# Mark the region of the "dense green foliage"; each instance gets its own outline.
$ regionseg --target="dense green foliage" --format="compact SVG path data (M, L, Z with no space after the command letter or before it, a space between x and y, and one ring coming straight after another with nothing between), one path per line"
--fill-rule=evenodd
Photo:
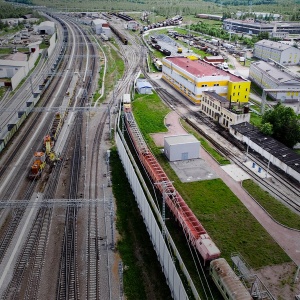
M248 6L249 4L249 0L204 0L202 1L215 3L217 4L221 4L225 6L229 6L227 5L234 6ZM252 0L252 5L258 5L267 4L267 5L271 4L275 4L277 2L274 0Z
M124 287L126 299L130 300L143 299L150 299L146 297L150 295L155 299L172 299L159 263L158 263L156 254L151 243L150 239L136 203L135 198L131 190L122 165L117 153L116 149L113 149L110 156L110 162L112 169L113 192L117 203L117 229L120 235L117 247L122 259L124 266Z
M20 18L27 14L33 14L38 16L36 12L31 8L29 8L18 6L14 6L10 4L6 3L0 2L1 6L0 15L0 19L13 18Z
M251 180L243 180L243 186L254 199L278 222L286 226L300 230L300 219L299 215L293 212L287 207L273 197L267 192L262 189L255 183Z
M269 123L272 125L273 137L285 145L292 148L297 142L300 142L300 122L299 118L292 108L286 107L279 103L274 107L274 109L266 111L262 118L262 124Z

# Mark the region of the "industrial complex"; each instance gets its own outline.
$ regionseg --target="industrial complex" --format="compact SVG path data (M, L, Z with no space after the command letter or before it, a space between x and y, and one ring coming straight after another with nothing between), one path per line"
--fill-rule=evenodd
M300 58L300 49L297 48L293 46L278 42L276 42L269 40L262 40L256 43L255 43L253 55L255 57L266 61L270 59L283 65L295 65L299 64Z
M236 102L248 102L250 91L250 81L219 68L202 60L192 60L186 57L180 56L174 57L167 57L163 59L162 78L171 85L178 91L194 103L198 105L200 104L205 91L213 91L224 97L229 101Z
M275 92L268 92L269 96L275 100L282 101L297 101L299 96L300 88L300 77L295 74L290 72L285 68L280 68L273 64L263 61L257 61L259 62L254 62L250 65L249 78L253 82L263 89L279 89ZM291 89L291 91L287 90Z

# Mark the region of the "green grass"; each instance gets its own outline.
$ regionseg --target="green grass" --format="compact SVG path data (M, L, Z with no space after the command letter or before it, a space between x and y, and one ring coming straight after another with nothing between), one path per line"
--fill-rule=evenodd
M0 48L0 54L4 55L9 54L11 54L13 49L14 48Z
M117 207L117 220L116 224L118 232L121 236L117 244L117 248L123 261L124 269L124 288L126 299L130 300L143 299L149 299L149 284L151 287L153 299L172 299L166 281L156 257L156 254L151 243L142 218L140 214L133 194L130 188L122 165L115 148L111 152L110 161L112 172L113 192L116 199Z
M250 123L253 125L258 127L261 123L262 119L262 116L255 113L256 112L251 112L250 119Z
M252 197L278 222L286 226L300 230L300 216L295 213L291 211L291 210L276 199L254 182L250 180L243 181L243 186Z
M155 92L151 95L136 95L133 103L135 119L139 125L141 130L145 136L148 142L152 138L148 135L151 133L162 132L167 132L167 128L164 124L164 118L171 110L164 105L161 101L159 97Z
M9 88L7 87L0 87L0 98L1 100L7 90Z
M249 212L236 196L232 192L220 179L209 180L189 183L182 183L178 178L165 157L154 144L148 133L161 132L164 128L163 120L165 113L162 112L162 106L155 102L149 101L147 96L143 95L139 100L133 102L134 112L139 126L149 145L175 186L201 222L204 226L222 252L222 256L230 261L230 253L238 251L243 255L253 268L263 267L267 265L278 264L289 261L289 258L278 245Z

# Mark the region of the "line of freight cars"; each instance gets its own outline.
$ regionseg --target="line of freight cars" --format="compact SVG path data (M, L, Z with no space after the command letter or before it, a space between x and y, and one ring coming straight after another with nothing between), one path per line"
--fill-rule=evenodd
M131 21L135 19L125 14L117 13L113 13L111 14L126 21Z
M146 144L132 114L130 95L124 93L123 100L123 110L125 117L126 128L132 140L141 162L145 168L155 185L162 195L165 195L165 200L167 205L187 236L191 244L201 256L204 262L210 264L210 275L224 298L234 300L251 300L253 299L247 290L224 258L220 258L220 251L214 243L202 225L176 189Z
M109 25L109 26L111 29L123 43L123 44L127 45L128 43L128 41L126 37L114 27L110 24Z
M146 26L145 25L142 31L141 29L141 34L144 31L148 31L146 30L162 27L178 25L182 22L183 18L182 16L178 15L174 17L166 20L162 22L150 24Z

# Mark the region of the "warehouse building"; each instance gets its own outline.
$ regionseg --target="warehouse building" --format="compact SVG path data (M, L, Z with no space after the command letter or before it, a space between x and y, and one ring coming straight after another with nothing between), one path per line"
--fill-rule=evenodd
M189 100L198 105L200 104L203 96L203 92L208 91L214 92L224 97L231 102L242 102L240 103L248 102L250 91L250 81L214 66L213 65L202 60L191 60L185 57L180 57L167 57L163 59L162 78Z
M231 18L223 20L223 27L225 30L257 35L263 32L268 32L271 37L273 31L280 32L288 32L288 34L300 34L300 22L276 22L276 21L268 23L258 22L254 22L256 21L250 19L244 20L232 19Z
M152 94L152 90L153 88L151 84L145 79L137 79L136 84L136 89L139 94Z
M266 159L268 163L273 165L277 167L290 176L299 182L300 182L300 155L291 149L269 136L267 136L260 132L258 128L246 122L240 124L234 125L230 127L230 132L234 137L243 142Z
M34 31L38 33L38 34L42 34L53 35L55 32L55 23L51 21L45 21L38 24L40 25L34 26Z
M106 20L100 19L94 19L92 22L92 28L95 33L101 35L99 34L104 33L108 38L111 37L111 28L110 30L109 25Z
M295 65L299 64L300 58L300 50L290 45L284 44L285 43L276 42L268 40L262 40L256 43L255 44L254 49L253 56L263 60L267 61L271 59L280 64L285 65Z
M205 92L201 103L200 110L202 112L209 117L220 124L222 127L228 128L232 125L238 124L244 122L250 122L250 115L248 106L240 107L237 103L233 103L229 101L225 98L219 95L214 92L209 92Z
M179 161L183 160L196 159L200 157L200 143L193 135L185 134L187 135L168 136L164 138L164 152L169 161Z
M251 64L249 71L249 79L263 89L265 88L268 89L300 89L300 78L286 69L285 68L281 69L277 68L274 64L268 63L264 61L260 61ZM282 101L297 101L299 94L299 92L293 91L288 92L284 91L278 91L267 94L275 100Z

